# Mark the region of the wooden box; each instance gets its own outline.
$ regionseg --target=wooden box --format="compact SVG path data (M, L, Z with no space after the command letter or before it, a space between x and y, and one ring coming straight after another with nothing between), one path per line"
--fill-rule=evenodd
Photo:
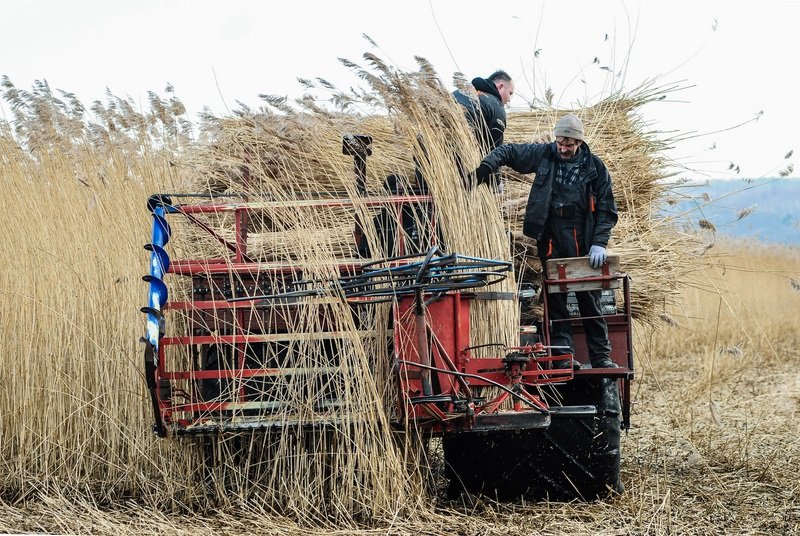
M622 280L619 276L623 275L620 269L619 257L615 255L608 255L607 262L599 268L592 268L589 263L589 257L582 257L551 259L547 260L547 271L548 277L545 281L549 292L554 293L574 291L609 289L620 288ZM600 278L593 281L583 281L575 282L570 280L583 278ZM599 279L604 277L613 277L610 279Z

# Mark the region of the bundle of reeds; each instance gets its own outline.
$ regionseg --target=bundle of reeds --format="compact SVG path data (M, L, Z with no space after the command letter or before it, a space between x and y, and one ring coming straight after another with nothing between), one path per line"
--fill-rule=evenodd
M227 191L242 191L243 187L256 198L284 199L289 205L311 194L331 195L338 191L356 197L351 158L340 153L341 135L352 131L372 135L376 147L368 165L368 186L372 193L386 193L382 186L386 176L399 177L405 192L416 184L418 174L425 177L434 197L445 243L452 251L504 259L510 258L509 234L518 236L517 245L527 242L520 234L525 204L533 178L505 169L506 189L502 196L486 196L483 188L469 195L463 191L464 178L483 158L458 109L424 59L418 73L394 73L375 56L366 55L374 71L350 64L371 85L370 104L380 103L388 113L357 118L350 114L325 112L303 100L301 111L281 105L284 114L254 114L245 118L217 120L216 136L221 142L212 146L196 164L208 179L199 187L212 190L223 182ZM637 112L643 105L662 97L667 88L642 87L629 94L616 95L590 107L574 110L511 111L506 137L512 143L552 141L552 126L561 114L571 111L581 116L587 126L587 142L610 169L621 220L613 234L610 251L622 256L622 267L638 282L633 288L634 316L644 323L658 322L660 306L672 301L677 280L689 269L689 259L698 246L696 237L677 234L671 224L657 212L668 188L663 153L668 143L651 131ZM538 281L540 270L534 242L527 247L516 247L517 278ZM353 244L348 231L353 224L354 217L336 220L337 224L314 227L337 239L336 247L344 253ZM372 251L380 251L381 241L372 236ZM369 221L375 213L361 209L361 217ZM520 277L526 267L528 276Z
M669 143L656 132L649 131L646 123L639 113L640 107L662 97L669 88L644 86L629 93L616 95L590 107L571 110L548 110L510 113L506 138L511 143L548 142L553 140L552 129L558 117L567 112L575 113L583 120L586 130L586 142L608 167L620 216L619 221L613 232L609 251L620 256L622 269L633 277L632 300L634 318L648 324L658 324L660 312L666 303L674 303L675 291L681 277L691 270L698 241L696 236L679 233L671 221L660 214L660 208L670 187L664 154ZM532 179L511 171L509 175L509 198L506 202L507 220L512 229L519 230Z

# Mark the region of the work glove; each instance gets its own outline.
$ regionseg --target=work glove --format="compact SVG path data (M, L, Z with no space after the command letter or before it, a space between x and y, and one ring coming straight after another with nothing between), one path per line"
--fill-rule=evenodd
M493 171L488 164L482 162L479 166L474 172L474 175L476 178L477 185L484 184L488 185L490 181L490 177Z
M592 245L589 252L589 258L590 266L596 269L601 267L605 263L607 259L607 255L606 248L598 245Z

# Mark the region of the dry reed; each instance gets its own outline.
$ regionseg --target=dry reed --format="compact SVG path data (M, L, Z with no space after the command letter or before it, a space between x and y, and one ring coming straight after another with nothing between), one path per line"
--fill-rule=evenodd
M347 373L338 395L365 417L333 435L243 437L207 443L157 440L149 432L151 417L142 375L140 337L145 288L138 277L145 268L143 245L148 234L144 200L153 191L197 189L214 194L239 193L250 199L291 203L314 196L355 195L351 160L340 152L342 133L363 132L375 137L374 155L368 162L369 190L381 192L386 175L398 175L404 187L412 185L416 159L439 209L444 245L462 254L511 259L508 233L519 229L518 206L530 178L509 175L507 193L500 199L483 190L464 193L456 160L472 168L481 159L461 114L427 64L421 60L419 73L399 73L369 55L370 69L358 68L371 86L360 98L384 107L387 113L363 116L322 110L307 99L303 110L243 112L235 117L205 119L202 149L192 147L178 100L152 95L150 113L137 112L130 101L113 97L91 107L98 121L85 125L82 105L68 95L55 96L44 83L25 93L4 80L4 97L16 103L14 125L2 125L0 172L8 196L3 247L15 256L2 273L2 322L6 336L0 378L7 386L2 399L2 495L13 501L50 496L43 508L57 514L48 519L40 513L19 520L13 506L4 506L5 526L87 532L182 533L191 520L160 514L141 523L141 512L222 512L192 531L280 532L313 533L312 526L393 533L495 533L520 530L556 533L577 529L602 533L607 525L626 526L626 518L648 533L668 533L676 515L670 493L636 486L620 504L521 506L478 503L433 507L421 452L388 432L388 360L378 339L348 338L336 356ZM645 92L617 97L580 112L590 127L590 144L609 164L622 214L612 249L622 253L625 269L634 274L641 321L654 324L665 303L673 302L693 241L656 216L654 208L663 197L658 144L632 112L658 94ZM355 213L303 211L277 206L264 209L256 220L253 248L263 259L301 264L318 280L335 278L334 262L354 254L347 242L357 214L366 222L376 211L357 204ZM484 303L475 339L515 343L518 310L513 303ZM511 113L510 141L546 137L556 111ZM669 479L635 457L626 474L628 481L660 484ZM315 419L300 384L287 400L285 418ZM190 234L182 243L176 228L175 255L206 253L216 246L195 242ZM320 347L309 341L292 350L308 367L322 364ZM333 305L327 314L344 331L358 332L348 311ZM379 310L363 329L377 331L385 318ZM384 254L379 237L370 230L369 240L376 257ZM316 320L301 317L298 331L314 330ZM206 456L219 460L209 471ZM243 450L254 456L237 460Z

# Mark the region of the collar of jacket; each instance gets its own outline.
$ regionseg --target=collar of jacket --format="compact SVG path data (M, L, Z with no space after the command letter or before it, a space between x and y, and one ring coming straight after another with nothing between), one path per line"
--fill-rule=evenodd
M494 83L484 78L476 77L471 82L473 86L477 91L488 94L493 96L502 102L499 92L496 87Z

